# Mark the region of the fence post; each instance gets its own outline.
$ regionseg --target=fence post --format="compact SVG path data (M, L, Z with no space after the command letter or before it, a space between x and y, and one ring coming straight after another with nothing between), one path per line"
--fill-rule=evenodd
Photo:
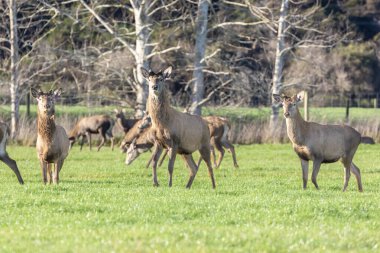
M347 123L349 119L349 114L350 100L352 98L348 97L347 99L346 106L346 116L345 117Z

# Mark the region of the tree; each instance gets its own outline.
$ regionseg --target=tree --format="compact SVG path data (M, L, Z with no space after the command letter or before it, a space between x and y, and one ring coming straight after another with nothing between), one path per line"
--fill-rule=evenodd
M208 14L209 4L208 0L199 0L198 4L198 8L196 24L195 54L194 63L193 79L191 80L194 82L193 87L192 100L191 113L198 115L201 115L201 107L200 103L204 96L204 80L203 69L205 64L204 57L205 59L206 44L207 32Z
M282 0L281 8L280 13L278 24L276 47L275 68L274 66L272 94L281 94L282 90L282 80L283 70L285 58L285 40L286 18L288 10L288 0ZM273 97L272 99L272 107L271 105L272 110L270 122L270 127L273 131L276 127L278 118L279 110L279 105L276 104Z
M17 15L16 0L9 0L9 6L10 28L11 58L11 81L10 85L11 103L11 139L15 138L18 127L19 119L19 87L18 72L19 56L18 49L19 51L18 45L17 22Z

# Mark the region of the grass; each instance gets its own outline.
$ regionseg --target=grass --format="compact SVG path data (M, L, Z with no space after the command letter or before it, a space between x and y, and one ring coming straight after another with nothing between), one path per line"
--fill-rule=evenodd
M270 117L271 109L268 107L257 107L253 108L243 107L203 107L203 115L218 115L227 117L233 121L240 120L248 121L257 120L266 120ZM86 115L101 114L114 114L113 110L118 107L114 106L93 107L89 108L85 106L72 106L57 104L56 107L56 112L57 116L68 115L74 117L78 117ZM321 120L329 122L343 121L345 118L345 108L339 107L310 107L310 116L312 120L321 121ZM350 108L350 120L361 120L378 119L380 116L380 109L370 108ZM10 105L0 105L0 116L7 118L10 118ZM26 115L26 106L22 105L20 107L20 115ZM36 115L36 105L31 105L31 113L34 118ZM133 108L125 108L128 115L133 116ZM182 107L177 110L183 111ZM304 109L300 109L302 114L303 110Z
M318 178L321 190L315 190L310 181L308 190L302 190L300 162L288 144L277 145L260 145L236 146L240 169L233 169L231 156L227 153L221 167L216 173L217 189L213 191L205 167L201 167L191 190L185 190L188 175L182 161L178 158L175 166L173 187L168 189L166 163L158 172L160 187L152 187L151 171L143 168L150 154L144 154L128 168L123 165L124 157L117 151L112 152L108 146L100 152L90 152L87 147L81 153L77 146L72 150L61 172L61 184L57 186L43 186L34 147L9 146L8 151L17 162L26 183L21 187L12 172L0 163L0 252L213 252L372 252L379 251L380 211L380 156L380 145L361 145L355 158L355 163L361 168L363 181L364 193L357 192L355 177L351 178L348 191L342 194L343 178L342 166L338 163L323 165Z

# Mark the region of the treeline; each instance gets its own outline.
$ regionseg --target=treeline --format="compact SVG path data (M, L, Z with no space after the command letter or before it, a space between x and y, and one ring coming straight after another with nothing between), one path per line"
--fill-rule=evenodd
M174 73L170 82L173 104L179 106L189 106L193 88L194 52L196 25L198 2L187 0L140 1L136 0L126 1L89 0L67 1L41 0L33 1L17 1L18 36L20 97L22 104L26 101L29 88L38 86L46 89L63 86L67 103L80 103L90 105L99 98L125 106L133 107L140 91L136 55L141 50L145 50L143 62L155 70L170 65L174 65ZM285 38L286 54L282 79L284 91L308 89L311 97L330 95L343 96L380 91L380 1L374 0L360 1L356 0L344 1L309 1L290 2L286 20L288 33ZM208 10L206 55L203 60L204 68L205 100L210 105L225 105L252 106L269 105L276 52L277 29L279 22L281 1L247 0L232 1L222 0L212 0ZM10 102L9 88L10 76L10 22L8 1L0 0L0 78L2 103ZM142 27L137 26L137 22L143 22ZM145 44L139 49L139 42Z

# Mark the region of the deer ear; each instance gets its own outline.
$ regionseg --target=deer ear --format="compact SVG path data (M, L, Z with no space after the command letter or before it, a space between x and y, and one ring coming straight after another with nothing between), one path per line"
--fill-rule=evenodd
M299 92L296 96L296 99L295 100L297 103L302 102L303 102L305 95L305 91L303 91Z
M165 79L170 77L170 76L172 72L172 66L170 66L166 68L163 72L163 76Z
M55 99L56 98L60 97L62 92L62 88L58 88L60 89L56 89L53 93Z
M149 71L147 70L143 67L141 67L141 71L144 78L148 79L149 77Z
M32 97L36 98L40 97L39 96L40 91L36 90L35 88L31 88L31 93Z
M120 112L119 111L116 107L114 110L114 111L116 114Z
M283 99L280 95L276 94L272 94L272 95L274 102L278 103L282 103L283 101Z

